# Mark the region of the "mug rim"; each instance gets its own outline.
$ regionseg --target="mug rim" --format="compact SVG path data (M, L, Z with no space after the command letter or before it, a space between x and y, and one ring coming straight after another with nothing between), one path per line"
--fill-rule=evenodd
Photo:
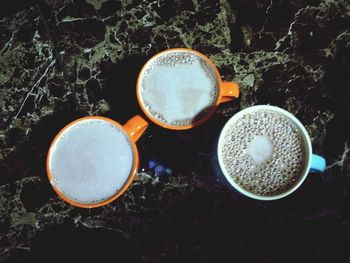
M217 154L220 167L226 179L230 184L233 187L239 192L244 195L253 199L265 201L270 201L280 199L285 197L289 195L299 188L306 178L309 172L311 164L312 150L311 140L303 124L291 113L279 107L270 105L255 105L244 109L240 111L231 117L227 122L221 132L219 138L217 150ZM253 193L246 190L242 187L237 184L230 176L226 170L221 156L223 141L224 134L228 128L231 123L236 120L243 115L252 112L265 109L279 113L286 117L294 123L297 127L300 132L305 143L305 152L306 150L305 163L302 175L299 177L298 182L291 187L287 190L281 193L275 195L267 196L258 195Z
M109 118L100 116L88 116L86 117L79 118L69 123L62 128L55 136L51 143L47 154L46 161L46 170L47 176L52 187L58 196L66 202L74 206L84 208L94 208L106 205L110 203L116 199L120 196L127 190L134 179L137 173L139 166L139 157L138 150L134 141L130 137L127 133L122 125L115 121ZM86 120L90 120L93 119L103 120L109 122L121 129L128 138L132 148L133 156L133 165L130 171L128 178L120 189L115 194L108 198L102 201L95 203L80 203L68 197L61 192L55 185L52 179L52 175L50 167L50 160L52 153L53 148L57 141L66 130L77 123Z
M194 128L199 126L203 124L210 119L217 109L220 103L220 99L222 95L222 79L218 69L214 63L205 55L195 50L188 48L170 48L157 53L147 60L145 64L142 67L138 75L136 85L136 94L139 106L143 112L151 121L159 126L172 130L185 130ZM189 52L194 54L200 57L206 61L212 68L217 78L218 86L218 92L217 97L214 104L212 105L210 109L203 117L189 125L176 126L161 122L151 115L145 107L144 108L142 97L140 94L140 90L141 78L144 72L147 67L154 59L167 53L176 52L176 51L183 52Z

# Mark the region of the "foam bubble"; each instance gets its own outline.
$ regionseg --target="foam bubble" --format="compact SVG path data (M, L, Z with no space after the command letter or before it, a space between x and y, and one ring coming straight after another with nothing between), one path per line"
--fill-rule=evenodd
M259 165L271 158L271 157L273 153L273 146L270 137L265 134L266 135L259 135L255 137L249 145L248 148L248 152L249 156L253 159L255 163L259 164Z
M288 189L297 182L304 166L305 145L298 129L293 123L282 115L273 111L263 110L243 115L229 126L224 135L224 140L221 154L225 168L234 181L243 188L255 194L265 196L274 195L283 192Z
M130 174L133 163L133 156L132 147L128 138L120 128L107 121L98 119L91 119L89 120L83 120L71 126L63 133L65 139L59 138L53 147L49 165L53 176L52 182L64 195L73 200L80 203L95 203L107 199L115 194L126 182Z
M188 125L199 119L214 105L218 95L218 90L217 79L213 69L200 57L189 52L172 52L159 57L155 59L143 73L141 87L141 98L144 105L147 105L146 109L152 116L161 122L177 126Z

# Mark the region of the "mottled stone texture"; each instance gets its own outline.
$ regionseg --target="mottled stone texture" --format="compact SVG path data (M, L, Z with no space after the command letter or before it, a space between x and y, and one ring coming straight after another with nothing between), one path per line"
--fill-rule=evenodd
M347 262L350 242L350 71L350 5L348 0L264 0L260 1L240 0L176 0L172 1L110 0L62 1L38 1L16 13L9 14L0 19L0 262L117 262L121 259L128 262ZM190 131L174 132L161 129L152 125L138 144L141 157L141 172L128 191L118 201L98 209L80 209L72 207L60 200L53 192L46 178L45 159L50 142L59 129L78 117L92 115L108 116L122 123L140 112L135 96L135 81L141 66L153 54L170 47L189 47L205 53L216 63L225 80L239 82L242 94L239 101L222 105L212 119L201 127ZM259 202L243 198L217 180L217 174L211 163L218 134L227 120L239 110L253 105L268 103L282 107L294 113L305 125L311 136L315 152L325 155L329 165L324 175L310 175L300 189L287 198L273 202ZM173 176L157 180L147 175L147 160L152 157L159 158L174 170Z

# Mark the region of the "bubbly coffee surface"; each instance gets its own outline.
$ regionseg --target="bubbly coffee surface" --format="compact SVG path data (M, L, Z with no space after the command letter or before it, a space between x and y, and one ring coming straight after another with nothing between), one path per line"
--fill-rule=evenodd
M98 119L83 120L67 128L53 146L51 150L51 157L49 162L52 178L52 184L56 187L67 197L79 203L96 203L107 199L117 193L127 180L130 174L133 164L133 156L132 147L128 138L122 129L107 121Z
M141 97L143 104L148 112L156 119L166 124L178 126L190 125L197 120L201 119L206 112L214 105L218 95L218 80L212 67L202 58L190 52L171 52L160 56L151 61L141 77Z
M269 196L279 194L289 189L299 180L303 170L305 161L305 143L297 126L290 120L285 117L281 114L273 111L265 110L263 111L257 111L243 115L238 119L231 123L225 131L221 150L221 154L224 167L232 179L241 187L247 191L260 196Z

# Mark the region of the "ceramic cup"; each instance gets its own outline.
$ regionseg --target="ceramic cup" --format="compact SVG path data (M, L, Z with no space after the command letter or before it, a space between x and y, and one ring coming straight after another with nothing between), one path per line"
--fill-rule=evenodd
M135 143L147 128L148 123L138 115L132 118L122 126L117 122L111 119L99 116L91 116L78 119L68 124L56 135L51 144L47 156L46 164L47 176L55 192L65 201L74 206L85 208L92 208L102 206L111 202L123 194L128 188L134 179L139 167L139 154Z
M313 154L310 137L302 124L294 115L283 109L274 106L266 105L260 105L256 106L253 106L240 111L232 117L225 125L220 134L217 147L217 160L222 173L231 187L232 187L240 193L248 197L259 200L264 200L266 201L279 199L287 196L299 188L306 178L309 173L319 173L324 171L326 167L326 162L324 158L318 155ZM304 143L304 163L297 181L291 186L281 193L273 195L257 195L245 189L239 185L232 179L224 165L223 156L224 136L229 127L244 115L258 111L271 111L279 114L291 121L297 128Z
M239 95L239 88L237 83L223 81L217 68L213 62L206 56L194 50L185 48L174 48L159 53L150 58L141 69L137 81L137 99L142 110L149 119L156 124L162 127L173 130L184 130L196 127L206 122L215 112L219 104L236 99ZM190 113L193 109L199 115L193 116L185 116ZM182 116L186 121L177 121L175 116ZM208 82L208 76L216 88L212 88ZM147 99L152 101L152 97L154 106L148 106ZM190 108L196 103L202 103L202 106L194 107L195 109ZM187 100L187 104L182 109L180 104ZM205 104L205 98L210 98L210 103ZM164 118L165 114L169 115L168 119ZM178 95L182 97L177 102ZM155 108L159 111L155 114Z

